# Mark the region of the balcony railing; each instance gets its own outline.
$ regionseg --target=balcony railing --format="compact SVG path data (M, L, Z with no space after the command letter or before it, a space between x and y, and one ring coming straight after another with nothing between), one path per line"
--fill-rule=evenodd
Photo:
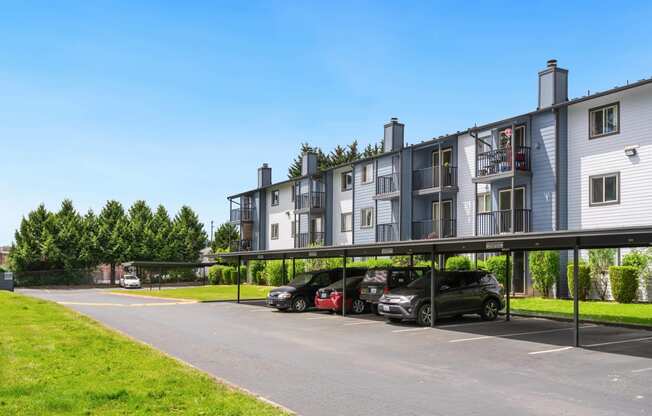
M397 192L399 188L398 183L399 182L398 177L398 173L392 173L392 174L380 176L377 177L376 186L376 194L379 195L393 193Z
M303 248L313 246L320 246L324 245L324 232L313 232L311 233L302 233L298 234L295 238L295 242L296 248Z
M531 232L531 209L515 209L515 223L513 228L512 223L512 210L506 210L487 212L477 214L477 232L479 236L495 235L504 233L519 232Z
M384 224L378 224L376 227L376 242L386 242L395 241L399 240L399 231L397 223L388 223Z
M252 240L235 240L230 242L230 248L231 252L247 251L251 251L252 249Z
M445 218L440 220L425 220L413 222L412 230L413 234L413 239L433 239L455 237L456 235L456 220Z
M446 166L441 167L442 177L440 182L440 166L435 166L422 169L420 169L413 172L413 189L418 190L434 188L440 188L440 183L444 187L448 187L457 186L457 167Z
M325 207L325 192L314 192L310 193L304 193L296 196L295 201L295 209L310 209L317 208L317 209Z
M232 222L249 221L253 221L254 216L253 213L253 208L237 208L231 209L230 216L230 221Z
M476 176L481 177L504 173L512 171L512 151L510 146L501 148L478 154L476 162ZM516 170L523 171L529 171L531 168L531 154L530 147L522 146L516 147L516 153L514 159Z

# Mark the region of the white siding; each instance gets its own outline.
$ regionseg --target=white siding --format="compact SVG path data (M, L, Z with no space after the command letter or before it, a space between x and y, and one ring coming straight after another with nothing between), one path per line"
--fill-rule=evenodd
M650 209L652 205L652 192L649 187L652 182L652 85L647 85L597 98L570 106L568 112L568 195L569 229L584 229L648 225L652 224ZM588 140L588 112L590 108L616 102L620 103L620 134ZM589 207L589 177L593 175L620 172L620 204ZM638 144L637 155L633 157L625 156L624 147Z
M278 249L294 248L294 240L291 235L291 223L294 219L294 202L292 202L292 184L288 183L276 187L268 188L268 197L266 198L267 208L267 222L266 226L267 244L267 248L271 250ZM280 190L279 206L271 206L271 192L276 189ZM279 224L279 239L275 240L271 239L271 224Z
M372 162L356 164L354 171L354 195L355 201L354 224L354 240L355 244L371 243L375 242L375 231L376 217L375 202L373 198L376 184L374 171L374 181L370 183L362 184L363 166L369 163L373 164L375 169L375 161ZM360 213L362 208L372 208L374 212L374 226L369 228L361 228L361 218Z
M342 179L341 174L348 171L351 171L351 167L339 169L333 171L333 197L332 199L333 207L332 211L333 215L333 227L332 234L333 236L332 245L348 245L352 244L352 231L341 233L341 214L346 213L352 213L352 204L353 190L342 191Z
M475 232L475 214L474 210L475 204L475 186L472 180L475 175L475 156L476 140L468 134L458 136L458 183L457 206L457 232L458 237L473 236ZM486 192L490 191L488 185L478 184L478 193ZM479 137L483 137L491 134L491 131L479 133Z

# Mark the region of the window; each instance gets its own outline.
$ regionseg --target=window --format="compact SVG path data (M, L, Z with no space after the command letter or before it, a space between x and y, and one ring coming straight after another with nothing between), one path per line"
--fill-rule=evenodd
M291 221L291 237L294 238L296 234L296 221Z
M619 196L620 192L619 187L619 173L610 173L612 174L599 175L590 177L589 192L590 202L590 206L594 205L617 204L619 203Z
M291 202L293 202L295 201L296 185L292 185L291 190Z
M477 209L478 213L482 213L491 212L492 208L492 203L491 194L489 193L482 193L477 195Z
M272 193L271 204L272 206L276 206L279 205L280 197L280 191L278 190L273 190Z
M361 228L368 228L373 227L373 208L365 208L361 209Z
M342 213L341 216L341 232L348 232L352 231L352 213Z
M480 154L491 151L491 146L488 144L492 142L492 138L489 134L489 136L480 137L476 140L477 148L477 154Z
M362 183L365 183L364 184L373 182L374 178L374 172L373 163L369 163L363 166L362 177Z
M341 174L341 190L343 191L347 191L352 189L353 185L353 176L352 171L348 171Z
M278 240L279 238L279 224L277 223L275 224L271 224L271 239L274 240Z
M619 133L619 103L607 105L589 110L589 130L590 132L589 139L615 134Z

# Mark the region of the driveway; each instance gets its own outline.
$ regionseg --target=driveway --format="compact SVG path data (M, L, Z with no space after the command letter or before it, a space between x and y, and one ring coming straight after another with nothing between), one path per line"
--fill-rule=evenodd
M387 324L376 316L343 317L316 312L299 314L277 312L257 303L193 303L114 295L102 290L19 290L24 294L57 301L210 373L234 383L302 414L311 416L358 415L650 415L652 401L652 332L585 324L582 329L583 348L570 348L572 324L543 319L517 318L486 323L474 317L443 322L436 329Z

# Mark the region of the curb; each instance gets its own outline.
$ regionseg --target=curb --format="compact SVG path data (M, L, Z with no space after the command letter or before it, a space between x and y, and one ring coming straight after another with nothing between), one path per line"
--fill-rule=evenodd
M201 302L194 299L182 298L161 297L144 295L128 293L121 293L110 291L109 294L114 295L120 296L133 297L143 299L149 299L166 300L182 302L191 303L199 303Z

